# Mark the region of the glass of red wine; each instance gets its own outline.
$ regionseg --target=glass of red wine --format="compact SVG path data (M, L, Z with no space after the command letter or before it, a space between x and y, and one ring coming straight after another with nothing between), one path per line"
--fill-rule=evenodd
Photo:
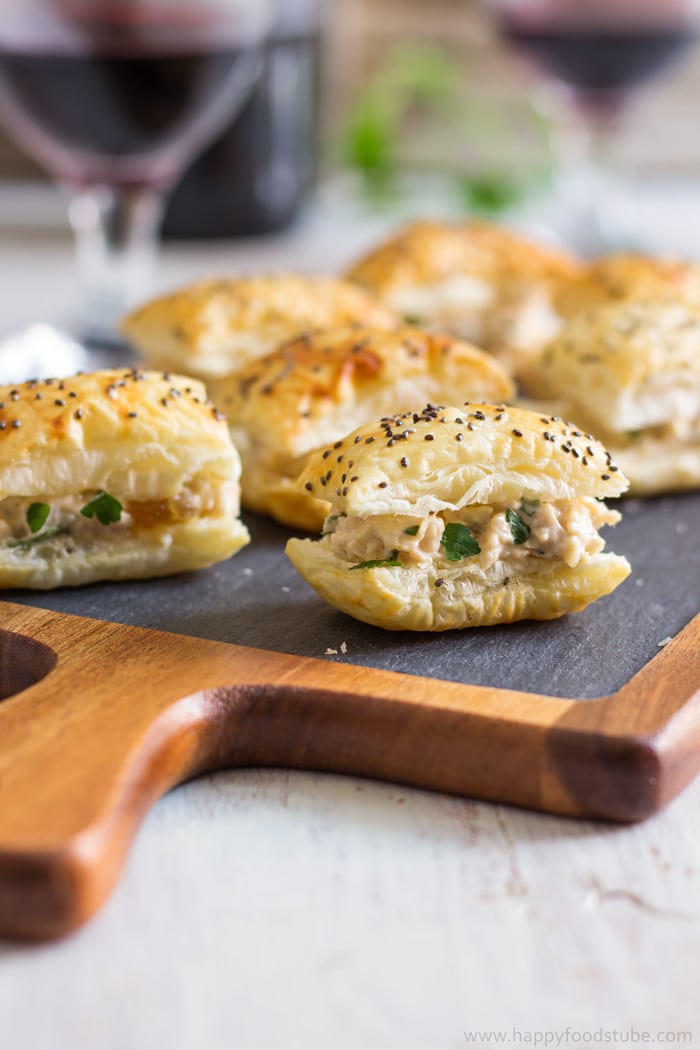
M613 138L635 90L671 67L698 32L698 0L509 0L493 0L503 36L564 92L586 130L589 147L588 172L575 231L581 249L591 254L620 244L621 231L616 230L606 207L608 159Z
M252 89L258 68L260 48L273 20L273 0L3 0L0 21L0 118L18 143L47 169L67 193L70 223L75 234L82 307L80 337L101 341L117 339L117 320L129 303L148 294L164 198L188 163L211 141Z

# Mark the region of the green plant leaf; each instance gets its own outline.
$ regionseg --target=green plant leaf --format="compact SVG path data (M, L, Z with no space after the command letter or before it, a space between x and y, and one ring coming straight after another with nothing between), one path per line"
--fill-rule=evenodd
M408 527L404 530L404 534L414 536L418 533L420 527L417 523L416 525L412 525Z
M21 539L14 539L7 541L7 548L25 548L51 539L57 535L68 533L68 528L64 526L52 526L35 535Z
M479 543L474 537L469 527L463 524L455 522L450 522L445 527L441 543L444 549L447 560L452 561L457 561L480 554L481 549Z
M104 525L108 525L120 521L123 508L121 503L115 497L104 491L102 491L85 505L80 509L80 513L87 518L97 517L98 521Z
M39 532L45 524L50 514L50 504L39 502L34 502L28 508L26 514L26 521L29 528L33 534Z
M531 499L523 497L520 504L520 508L523 513L530 517L534 515L540 504L540 500L533 498Z
M510 526L514 544L520 545L526 542L531 533L531 529L512 509L508 508L505 515L506 520Z
M380 567L402 567L401 563L398 559L398 550L393 550L387 559L381 559L365 561L357 564L351 567L351 571L358 569L366 569Z

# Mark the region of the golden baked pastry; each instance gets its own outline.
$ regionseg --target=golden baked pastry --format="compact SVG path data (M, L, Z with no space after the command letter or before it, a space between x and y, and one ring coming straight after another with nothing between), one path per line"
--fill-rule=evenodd
M562 283L557 287L556 304L559 311L567 320L585 310L612 302L624 300L649 300L679 302L700 307L700 264L631 253L614 253L592 260L581 273L579 279Z
M320 540L290 539L285 550L295 567L326 601L354 617L385 628L434 631L505 623L522 619L551 619L582 608L614 589L631 571L625 558L604 552L599 527L616 523L620 516L599 501L622 494L628 482L601 445L572 424L501 405L467 404L460 408L428 407L365 426L312 457L297 483L304 492L331 496L333 503Z
M418 329L406 328L392 332L369 328L345 328L320 332L294 340L236 375L208 385L216 405L227 415L243 462L242 497L244 507L270 515L289 526L318 531L328 511L328 502L296 489L294 482L311 451L341 438L357 425L408 406L457 397L497 400L512 398L514 389L503 368L490 356L472 346L446 336L429 335Z
M677 302L623 300L595 308L575 317L529 371L527 381L528 392L537 399L556 399L557 410L573 417L605 443L630 480L630 494L645 495L700 486L700 309Z
M434 330L445 331L472 341L498 355L517 375L525 361L558 331L560 323L555 301L561 285L579 281L583 266L565 253L530 242L498 226L476 221L451 224L423 222L413 224L355 264L346 276L369 291L406 320Z
M150 577L200 568L230 557L249 541L248 531L238 519L240 462L223 416L207 400L203 384L183 377L113 369L60 380L34 381L0 389L0 587L50 588L99 580Z
M126 318L122 325L122 332L144 356L151 367L180 371L207 380L236 372L252 360L262 357L281 343L307 330L358 323L384 328L396 327L399 319L370 295L349 282L329 277L287 273L201 281L145 304Z

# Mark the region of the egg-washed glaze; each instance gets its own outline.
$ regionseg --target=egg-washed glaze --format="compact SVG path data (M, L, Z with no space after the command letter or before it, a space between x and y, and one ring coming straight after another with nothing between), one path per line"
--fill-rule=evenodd
M333 503L321 540L289 540L286 552L298 570L326 601L357 618L390 629L435 630L495 624L524 618L549 619L581 608L614 589L631 571L626 559L605 552L596 528L619 519L597 501L623 493L627 480L602 445L571 422L501 405L468 403L458 408L429 405L420 411L393 416L358 430L312 456L297 485L308 493L325 492ZM384 550L360 546L362 529L374 530L366 542L384 543ZM410 540L426 538L419 556ZM363 561L362 553L380 554Z
M364 324L384 328L395 327L399 322L397 316L367 292L344 280L326 276L282 273L203 280L146 303L127 317L122 324L124 334L142 354L149 366L179 370L206 380L237 372L251 361L262 357L281 343L305 331L351 324Z
M700 308L671 300L617 301L585 311L572 319L531 368L527 378L527 391L544 406L546 400L555 402L558 410L575 417L606 443L630 479L630 493L645 495L700 486Z
M91 582L98 579L147 577L202 567L232 555L250 540L246 529L238 519L240 461L222 414L211 403L201 382L173 374L118 369L59 379L38 380L0 388L0 586L53 587ZM118 508L115 519L109 519L109 507ZM46 513L47 517L38 528L31 527Z
M473 346L446 336L429 335L414 327L391 331L368 328L343 328L323 331L296 339L232 377L208 385L215 402L228 417L243 463L242 497L244 505L258 512L268 513L287 525L317 530L328 512L327 502L298 491L293 483L310 452L385 412L435 399L441 400L458 395L490 400L513 397L514 389L504 370L493 358Z

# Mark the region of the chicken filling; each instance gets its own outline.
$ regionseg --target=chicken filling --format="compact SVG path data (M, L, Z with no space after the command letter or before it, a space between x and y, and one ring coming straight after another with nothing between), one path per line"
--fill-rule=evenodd
M571 567L603 550L605 542L598 533L600 526L617 524L621 516L594 498L584 498L546 503L524 497L516 506L472 505L455 512L441 512L421 518L399 515L383 515L356 517L333 513L325 520L323 541L340 560L353 563L353 567L369 567L385 564L407 568L427 568L432 565L446 566L467 560L482 572L501 562L523 567L528 559L558 560Z
M26 552L48 545L65 552L75 549L88 547L104 541L112 542L156 528L165 534L168 528L195 518L214 516L236 517L238 512L238 491L236 483L201 477L192 479L174 497L164 500L138 501L121 501L107 492L89 491L53 499L47 498L47 502L16 498L0 500L0 546Z

